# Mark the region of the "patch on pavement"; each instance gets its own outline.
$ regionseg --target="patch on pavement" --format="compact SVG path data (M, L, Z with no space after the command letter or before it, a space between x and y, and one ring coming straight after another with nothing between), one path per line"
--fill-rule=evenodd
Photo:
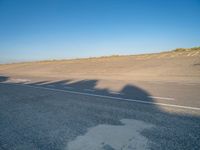
M146 122L136 120L128 119L123 119L120 121L124 124L122 125L99 125L95 127L89 129L87 133L86 134L82 136L78 136L74 141L69 142L66 149L71 150L90 150L88 149L95 150L144 150L149 149L149 146L150 142L147 138L140 134L143 130L152 128L153 126L152 124L144 123Z

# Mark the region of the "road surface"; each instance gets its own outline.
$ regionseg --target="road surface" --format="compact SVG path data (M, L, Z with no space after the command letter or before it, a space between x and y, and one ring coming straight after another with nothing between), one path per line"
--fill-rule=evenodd
M98 80L85 80L74 82L67 81L47 82L24 83L24 82L19 83L7 82L5 77L1 77L0 84L0 149L5 150L19 149L20 150L34 149L47 150L79 150L77 149L86 150L90 149L105 150L112 150L153 149L177 149L183 150L185 149L196 150L200 149L200 99L199 84L161 82L139 82L128 84L118 91L113 91L107 88L100 89L96 88ZM114 86L119 83L111 82Z

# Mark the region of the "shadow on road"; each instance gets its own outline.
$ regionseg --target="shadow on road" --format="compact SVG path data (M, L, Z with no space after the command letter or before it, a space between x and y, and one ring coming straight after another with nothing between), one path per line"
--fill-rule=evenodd
M149 93L143 89L133 85L125 85L119 93L113 93L108 88L100 89L96 88L98 80L80 80L82 81L64 80L55 82L43 81L32 83L22 83L14 84L13 82L14 87L10 87L10 83L5 83L10 77L0 76L0 121L1 119L0 128L1 129L0 136L0 148L5 149L11 149L18 145L26 145L27 147L21 149L28 148L32 146L38 149L65 149L67 143L73 140L78 136L83 135L87 132L88 128L94 127L100 124L122 125L120 120L125 118L138 120L155 125L152 129L145 130L140 133L151 141L150 149L196 149L200 148L200 117L195 115L165 111L156 105L143 104L119 100L101 98L84 95L67 94L63 95L56 94L52 91L34 89L30 92L29 88L17 86L19 84L36 86L40 86L65 90L74 89L77 91L83 92L83 89L88 89L84 92L90 93L93 89L94 94L116 97L127 98L152 102L154 101ZM123 92L123 95L118 94Z
M5 76L0 76L0 82L4 82L8 80L10 78Z

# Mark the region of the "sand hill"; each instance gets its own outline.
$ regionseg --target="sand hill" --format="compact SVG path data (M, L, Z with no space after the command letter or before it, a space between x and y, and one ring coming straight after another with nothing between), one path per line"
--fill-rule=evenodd
M38 62L32 62L9 64L4 64L0 65L0 74L10 76L32 78L47 78L66 79L70 78L99 79L104 79L127 80L147 80L170 81L179 81L200 82L200 48L194 48L190 49L177 49L173 51L166 52L153 54L134 55L126 56L115 56L94 58L67 60L42 61Z

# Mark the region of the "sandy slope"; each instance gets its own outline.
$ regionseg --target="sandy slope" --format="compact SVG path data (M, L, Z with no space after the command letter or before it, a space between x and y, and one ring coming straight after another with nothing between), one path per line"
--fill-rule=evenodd
M59 79L76 78L93 79L91 78L100 79L137 80L151 80L174 81L179 81L200 82L200 49L195 51L173 52L167 52L156 54L141 55L125 56L116 56L96 58L82 59L71 60L49 61L34 62L24 63L10 64L0 65L0 74L11 76L19 77L34 78L54 78Z

